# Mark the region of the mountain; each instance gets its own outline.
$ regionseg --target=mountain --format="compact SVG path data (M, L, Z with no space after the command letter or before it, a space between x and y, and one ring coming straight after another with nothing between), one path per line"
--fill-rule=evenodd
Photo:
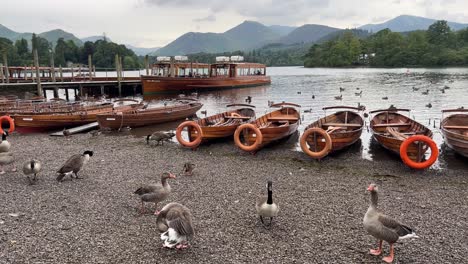
M346 29L342 30L339 30L328 34L316 41L316 43L323 43L332 40L336 39L343 36L346 32L351 32L351 34L359 38L366 38L370 36L371 34L369 31L360 29Z
M333 32L340 30L341 29L326 26L322 25L311 24L307 24L302 26L295 29L287 35L281 38L279 42L284 44L305 43L313 43L317 41L327 35Z
M277 34L281 36L285 36L290 33L298 27L287 26L277 25L272 25L268 27Z
M191 32L183 35L156 52L159 55L182 55L202 52L211 53L216 53L237 50L245 50L260 47L268 43L272 42L281 36L268 27L260 23L251 21L246 21L223 33L199 33Z
M108 38L108 37L101 35L99 36L95 35L97 36L92 36L79 39L83 42L83 43L88 41L92 42L96 42L98 40L103 40L105 38L108 42L112 42L113 41Z
M63 38L66 41L71 40L78 46L82 46L83 42L78 38L72 34L60 29L57 29L45 32L38 34L38 36L39 36L46 39L50 42L51 42L53 46L54 48L56 43L59 38Z
M0 25L0 37L3 37L11 40L12 39L16 37L16 36L20 34L20 33L14 31L6 27L1 24Z
M392 31L397 32L402 32L418 30L427 30L433 23L438 20L421 17L408 15L401 15L397 17L380 24L367 24L358 28L361 29L367 30L374 33L386 28L388 28ZM456 31L467 27L468 24L465 24L453 22L448 22L448 24L452 30Z
M154 53L155 52L161 48L157 47L149 48L136 47L132 45L128 44L125 44L126 47L134 51L135 54L139 56L143 56Z

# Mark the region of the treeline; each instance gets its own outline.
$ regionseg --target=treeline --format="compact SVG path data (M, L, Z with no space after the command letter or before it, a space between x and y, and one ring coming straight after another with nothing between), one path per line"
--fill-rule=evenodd
M29 66L33 65L33 56L32 51L35 47L38 52L39 62L40 66L51 66L51 55L54 59L54 67L60 66L65 67L72 65L83 64L88 65L88 55L92 55L92 63L98 68L115 68L115 55L118 54L122 59L123 68L128 69L140 68L141 62L132 50L126 48L125 45L119 45L115 43L104 40L98 40L95 42L85 42L83 46L78 46L71 40L66 41L62 38L58 39L55 47L44 38L37 36L33 33L30 47L26 39L15 40L14 44L11 40L4 38L0 38L0 55L6 54L9 66Z
M464 66L468 66L468 28L455 32L451 30L446 21L437 21L429 27L427 31L417 31L406 33L399 33L386 29L380 31L365 39L360 39L349 32L338 38L321 44L316 44L311 47L305 57L304 65L307 67L340 67L357 66L390 67L411 67Z

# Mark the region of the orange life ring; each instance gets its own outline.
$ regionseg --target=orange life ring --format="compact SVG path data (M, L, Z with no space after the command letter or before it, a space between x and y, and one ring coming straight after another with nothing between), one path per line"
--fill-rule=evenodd
M251 152L256 150L259 149L260 145L261 144L263 140L263 136L259 128L258 129L255 125L248 123L247 124L243 124L237 128L234 134L234 141L237 146L241 149L248 152ZM256 134L256 138L255 143L249 146L244 145L240 140L240 134L244 129L248 129L252 130Z
M230 117L241 117L241 115L237 113L233 112L230 114Z
M201 143L202 139L202 132L201 128L196 122L192 121L185 121L178 126L176 130L176 137L179 143L184 146L187 147L191 148L195 148ZM190 128L190 127L196 130L197 132L197 137L192 141L187 141L182 138L182 132L185 127Z
M15 129L14 119L13 119L9 116L1 116L0 119L0 134L3 134L4 132L2 125L3 121L6 120L10 123L9 124L10 128L9 127L8 133L12 133Z
M437 160L439 153L438 149L435 142L429 137L422 135L415 135L410 137L403 142L400 147L400 154L401 158L405 164L412 168L417 169L424 169L429 167ZM421 141L425 143L430 147L431 151L431 155L429 159L423 162L416 162L410 159L407 153L408 146L412 143L416 141Z
M313 127L306 130L303 134L300 139L300 146L304 153L315 159L319 159L325 157L329 153L332 148L332 140L330 136L326 131L322 129L317 127ZM325 140L325 146L321 151L315 152L311 150L310 149L307 142L307 138L314 133L316 133L322 136Z

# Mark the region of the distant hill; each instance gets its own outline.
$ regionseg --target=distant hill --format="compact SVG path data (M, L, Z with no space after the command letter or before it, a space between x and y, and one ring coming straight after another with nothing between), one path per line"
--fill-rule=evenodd
M134 51L136 55L141 56L143 56L154 53L155 52L161 48L157 47L149 48L136 47L132 45L128 44L125 44L126 47Z
M2 37L12 40L10 39L14 39L17 35L21 34L19 33L14 31L6 27L1 24L0 25L0 37Z
M95 35L97 36L92 36L79 39L83 42L83 43L88 41L92 42L96 42L98 40L103 40L105 38L108 42L112 42L112 40L107 37L102 35L99 36Z
M339 30L331 33L323 37L316 41L316 43L322 43L339 38L339 37L343 36L344 33L349 32L350 32L355 36L359 38L366 38L370 36L371 34L369 31L360 29L346 29L342 30Z
M279 42L284 44L305 43L313 43L317 41L327 35L333 32L339 31L341 29L320 25L311 24L307 24L302 26L295 29L287 35L281 38Z
M274 32L282 37L287 35L297 28L298 27L287 26L277 25L273 25L268 27Z
M377 32L383 29L388 28L392 31L397 32L404 32L418 30L427 30L433 23L438 20L421 17L408 15L400 15L400 16L379 24L367 24L358 28L373 32ZM453 22L448 22L448 24L452 30L456 31L467 27L468 24L465 24Z
M59 38L64 38L64 40L72 40L78 46L80 46L84 43L78 38L70 33L60 29L57 29L45 32L36 35L44 38L55 46L55 44ZM13 41L23 38L27 40L30 44L32 36L32 33L22 33L16 32L0 24L0 37L4 37L9 39Z

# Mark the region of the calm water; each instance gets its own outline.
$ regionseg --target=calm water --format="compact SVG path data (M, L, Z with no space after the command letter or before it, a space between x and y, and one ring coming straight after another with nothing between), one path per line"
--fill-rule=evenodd
M317 68L311 69L300 67L272 67L267 69L267 73L271 76L272 82L270 86L226 90L199 94L199 99L205 106L201 109L206 110L209 115L224 111L227 104L244 102L247 96L252 96L252 104L257 107L257 115L260 116L268 111L268 101L280 102L284 101L296 103L302 106L301 111L312 109L311 113L303 113L303 121L300 127L300 134L308 124L325 115L321 107L339 105L357 106L359 102L367 107L367 111L386 108L392 104L400 108L411 108L410 116L419 122L430 127L434 133L434 138L442 150L439 162L433 166L441 168L448 166L466 166L467 159L456 156L453 152L442 146L443 140L439 130L439 121L441 117L441 110L449 108L468 107L468 68L428 69L409 69L405 68L397 69L339 69ZM347 151L354 151L358 157L374 160L383 159L394 159L398 162L399 158L389 154L371 139L371 134L365 129L361 138L361 143ZM165 129L175 129L179 122L132 130L135 135L142 136L156 130ZM296 139L280 143L286 147L301 151ZM335 96L340 96L340 87L345 89L342 93L342 100L336 100ZM439 90L445 86L449 86L443 93ZM428 95L421 94L426 89L430 91ZM362 91L361 97L354 94ZM413 87L420 90L413 92ZM436 119L436 124L434 129L434 119ZM389 97L385 101L382 97ZM426 107L430 103L432 107Z

